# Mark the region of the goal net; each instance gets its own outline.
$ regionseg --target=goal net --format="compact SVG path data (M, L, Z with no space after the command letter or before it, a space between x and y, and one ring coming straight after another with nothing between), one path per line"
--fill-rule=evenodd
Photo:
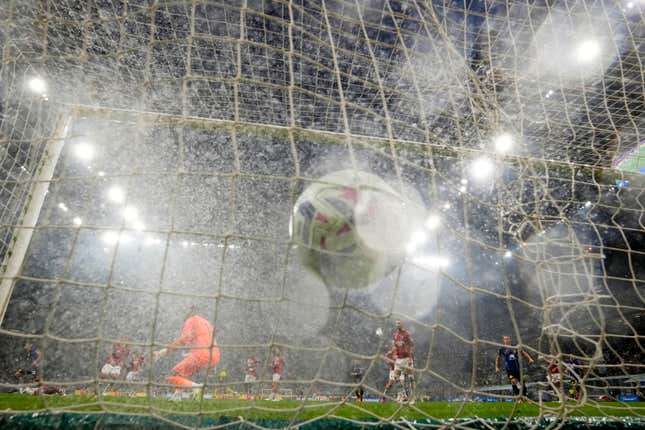
M457 425L470 428L521 420L586 416L643 423L642 388L645 380L643 336L645 261L642 43L645 5L641 0L545 2L378 0L268 1L161 0L9 1L0 4L0 259L0 406L0 424L38 410L42 420L83 415L103 422L194 427L245 425L268 427L390 424L394 427ZM325 279L300 258L301 244L290 229L297 197L328 174L343 170L377 175L424 217L412 230L405 212L381 225L383 237L406 230L395 238L405 254L366 286L354 279L351 264L331 264ZM213 323L221 357L218 365L189 375L202 389L179 389L166 379L192 352L184 346L155 361L155 352L174 344L190 311ZM414 362L386 393L390 367L387 359L397 320L414 340ZM279 384L274 379L276 350L285 362ZM256 360L257 381L248 383L250 359ZM358 386L364 389L363 402L354 402ZM516 370L507 355L518 354Z

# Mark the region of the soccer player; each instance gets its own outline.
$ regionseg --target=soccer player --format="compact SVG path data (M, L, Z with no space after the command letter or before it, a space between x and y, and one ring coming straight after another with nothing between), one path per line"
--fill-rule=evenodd
M145 364L145 355L141 353L133 353L131 357L130 362L127 369L126 380L127 382L131 382L139 379L140 372Z
M25 378L29 379L33 382L39 382L39 368L41 361L41 353L37 346L32 343L28 342L23 345L23 349L29 362L29 368L20 368L15 372L15 376L23 383ZM32 394L38 389L34 388L24 388L20 387L20 393L27 393Z
M214 333L214 328L212 324L203 317L197 314L195 307L191 307L185 320L180 337L176 340L168 347L154 352L153 355L154 362L181 346L187 346L191 348L191 352L171 370L175 375L167 376L166 380L172 384L181 387L202 387L202 384L198 384L187 378L201 370L210 367L215 368L220 360L220 353ZM176 393L180 392L179 388Z
M395 366L395 351L392 346L385 355L386 360L389 366L389 374L388 381L385 388L385 393L391 388L391 386L395 384L397 379L394 368ZM382 400L385 401L384 397Z
M250 400L252 392L252 388L253 384L257 381L257 368L258 362L256 358L253 356L246 360L246 364L245 381L247 395L245 399Z
M569 391L570 395L577 400L581 399L580 398L581 392L582 362L574 356L575 355L570 354L565 361L566 372L568 377L571 382L571 388Z
M278 393L279 383L282 374L284 369L284 360L279 349L275 348L273 360L271 366L273 371L272 382L272 391L270 395L266 400L278 401L279 399Z
M526 358L529 364L533 364L533 360L527 352L521 349L513 348L511 346L511 337L506 335L503 338L504 347L500 348L496 357L495 365L496 373L499 373L500 369L500 359L503 359L506 372L511 383L513 395L518 396L526 396L526 391L525 386L521 376L520 365L520 355ZM520 387L520 381L522 381L521 390Z
M362 383L363 376L364 374L362 369L359 364L360 363L355 362L352 367L351 371L351 375L354 381L354 383L358 384L354 392L355 395L358 402L363 402L364 390Z
M394 361L395 383L398 379L404 388L404 394L397 400L402 401L408 400L410 404L414 403L413 395L414 385L414 379L412 371L413 367L413 351L414 343L411 335L409 331L405 330L401 321L397 320L395 324L396 329L393 335L392 344ZM387 390L394 384L389 380L383 393L387 394Z
M227 371L223 368L218 374L218 383L219 387L217 388L216 393L219 396L223 396L226 394L227 390L223 385L227 383L226 382L228 375Z
M547 382L551 385L553 389L558 395L560 398L560 391L562 379L562 374L561 376L560 368L555 357L550 357L548 362L547 373Z
M116 343L112 345L112 350L100 372L100 377L107 379L120 379L127 360L130 353L128 345L123 343Z

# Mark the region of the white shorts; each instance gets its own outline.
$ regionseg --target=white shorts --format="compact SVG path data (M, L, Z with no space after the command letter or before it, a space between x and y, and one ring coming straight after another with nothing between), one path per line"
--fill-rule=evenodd
M135 371L129 371L126 376L126 381L131 382L139 379L139 372Z
M275 382L279 382L281 377L281 374L277 373L274 373L272 377L272 381Z
M396 380L396 374L395 370L390 370L389 373L389 380Z
M246 383L250 383L255 382L257 381L257 377L253 375L247 374L246 373L244 382Z
M561 382L562 378L560 373L556 373L554 374L548 374L547 377L547 381L550 383L557 383Z
M101 370L101 376L106 377L119 377L121 373L121 367L119 366L114 366L108 363L106 363Z
M412 359L408 357L409 358L398 358L395 360L395 364L394 371L397 372L405 371L406 373L410 373L411 371L412 363Z

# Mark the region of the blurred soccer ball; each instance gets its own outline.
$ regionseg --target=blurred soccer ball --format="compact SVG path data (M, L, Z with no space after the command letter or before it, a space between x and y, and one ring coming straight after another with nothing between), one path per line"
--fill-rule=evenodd
M354 170L343 170L326 175L306 188L295 204L291 225L291 234L305 266L317 273L328 286L347 288L365 287L382 279L402 262L405 254L405 248L415 223L410 221L410 214L420 213L418 205L403 197L382 179L372 174Z

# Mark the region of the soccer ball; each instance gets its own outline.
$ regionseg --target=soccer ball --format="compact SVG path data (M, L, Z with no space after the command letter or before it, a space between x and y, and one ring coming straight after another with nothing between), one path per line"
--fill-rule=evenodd
M326 175L307 187L297 200L293 212L290 229L291 237L297 246L304 265L319 275L328 286L346 288L358 288L370 285L382 279L402 262L405 255L405 247L412 232L412 226L419 223L410 221L410 215L419 212L419 205L405 198L387 183L376 175L356 170L343 170Z

